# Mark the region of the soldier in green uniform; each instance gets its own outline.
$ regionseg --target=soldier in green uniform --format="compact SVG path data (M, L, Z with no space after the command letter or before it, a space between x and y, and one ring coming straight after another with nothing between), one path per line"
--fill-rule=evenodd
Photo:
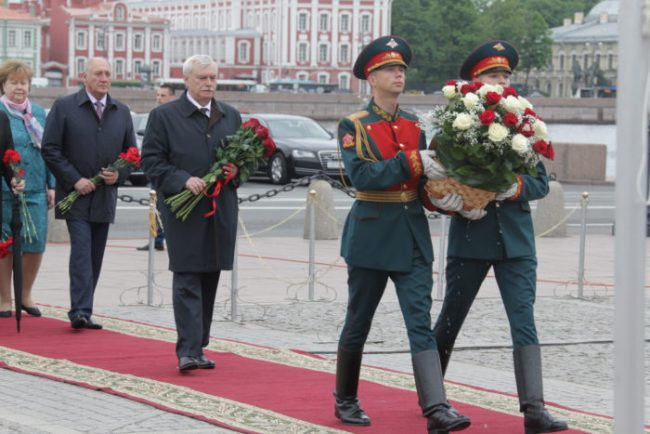
M462 199L454 194L430 202L426 194L420 195L424 176L441 179L446 176L443 168L427 154L424 135L419 126L417 117L400 109L397 101L405 86L405 73L412 56L410 48L404 39L394 36L386 36L369 43L360 54L354 66L354 76L368 81L374 96L365 110L351 115L340 122L338 132L339 146L347 173L358 193L343 229L341 252L348 266L348 308L338 347L335 398L335 415L345 424L370 425L370 420L360 406L357 395L363 348L371 326L372 319L389 279L394 282L409 338L419 402L428 420L428 433L442 433L464 429L470 425L470 419L458 414L449 404L446 398L438 352L431 328L431 304L433 252L427 219L424 212L422 196L432 210L433 206L452 211L462 209Z
M490 268L493 269L509 321L511 331L516 382L526 434L562 431L568 429L566 422L554 419L543 406L541 354L534 319L534 305L536 289L536 272L537 264L534 234L529 201L544 198L548 192L548 178L542 162L537 165L538 173L537 177L521 175L508 191L500 194L483 210L465 211L453 217L451 222L446 272L446 293L443 305L434 329L444 373L457 336L469 310ZM519 56L514 47L506 41L491 41L480 46L468 56L461 68L460 77L466 80L476 80L488 84L508 86L512 70L518 65Z

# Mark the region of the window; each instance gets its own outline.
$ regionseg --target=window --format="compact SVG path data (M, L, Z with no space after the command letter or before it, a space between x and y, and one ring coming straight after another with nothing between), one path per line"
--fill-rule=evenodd
M349 45L347 44L341 44L339 52L339 63L344 64L350 63L349 62Z
M594 62L597 68L600 69L601 56L600 53L597 53L595 56Z
M344 14L340 16L340 31L343 32L349 32L350 30L350 15L348 14Z
M564 61L565 59L564 54L560 54L559 57L559 70L562 71L564 70Z
M134 51L143 51L144 44L143 42L144 38L142 34L137 32L134 36L134 45L133 47Z
M121 51L125 50L125 43L124 45L125 38L124 33L116 33L115 36L115 50L117 50Z
M362 34L363 33L369 33L371 30L370 19L370 15L365 14L361 16L361 22L360 26Z
M239 63L249 63L249 42L245 41L241 41L238 46L238 51Z
M586 70L589 66L589 55L587 54L583 54L583 69L585 69Z
M564 89L563 83L558 83L558 97L563 97Z
M319 47L319 62L323 63L328 62L329 58L329 54L328 45L326 44L320 44Z
M610 53L609 52L607 61L608 63L608 69L610 70L614 69L614 57L612 53Z
M152 40L152 51L158 52L162 51L162 36L159 34L154 34Z
M14 30L9 30L8 35L8 46L11 47L16 47L16 31Z
M302 80L302 81L310 79L308 73L304 72L299 72L296 77L298 80Z
M96 49L101 51L105 50L105 34L103 30L101 30L95 33L96 39Z
M329 15L327 14L321 14L319 17L319 29L321 32L325 32L329 31Z
M76 48L79 49L86 49L87 47L87 35L85 31L79 31L81 32L77 32L76 39Z
M323 73L319 74L317 80L319 84L327 84L328 82L328 75L326 74L321 74Z
M304 12L300 12L298 16L298 31L307 31L308 29L308 14Z
M156 60L152 62L152 75L157 77L161 76L161 62L158 60Z
M350 79L349 75L345 74L340 74L339 76L338 85L339 89L349 89Z
M116 20L122 21L124 20L126 15L126 11L124 7L121 5L117 5L115 8L115 16Z
M138 74L141 72L142 64L142 60L139 59L134 61L134 71L137 75Z
M304 42L302 42L298 44L298 62L301 63L305 63L309 60L308 53L308 43Z
M31 48L32 46L32 34L31 30L25 30L23 36L23 47L27 48Z
M79 76L83 73L85 72L85 59L83 58L78 58L76 61L76 68L77 74L75 75Z
M118 76L122 76L124 73L124 60L122 59L116 59L115 62L115 75Z

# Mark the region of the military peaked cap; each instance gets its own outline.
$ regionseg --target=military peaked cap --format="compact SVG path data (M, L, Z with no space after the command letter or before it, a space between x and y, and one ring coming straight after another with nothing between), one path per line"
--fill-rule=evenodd
M511 72L516 68L519 62L519 55L516 49L508 42L501 40L494 40L483 44L470 53L462 65L460 71L460 77L465 80L471 80L479 75L492 70L503 70Z
M361 51L355 63L353 70L355 77L363 80L367 79L369 73L384 66L397 64L406 67L410 64L412 57L412 51L408 43L403 39L397 36L383 36L372 41Z

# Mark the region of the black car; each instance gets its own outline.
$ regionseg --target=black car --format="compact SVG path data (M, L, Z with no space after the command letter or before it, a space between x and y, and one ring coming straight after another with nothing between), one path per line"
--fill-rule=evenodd
M333 177L339 177L344 175L344 169L340 154L335 137L317 122L307 117L302 116L278 114L241 114L244 121L254 117L269 130L270 135L277 145L277 151L269 160L268 165L258 167L258 174L269 177L274 184L286 184L293 178L307 176L321 171Z
M132 116L133 124L136 135L136 144L139 152L142 153L142 143L146 126L147 124L149 113L132 113L131 116ZM135 168L128 179L133 186L143 186L147 184L148 180L141 168Z

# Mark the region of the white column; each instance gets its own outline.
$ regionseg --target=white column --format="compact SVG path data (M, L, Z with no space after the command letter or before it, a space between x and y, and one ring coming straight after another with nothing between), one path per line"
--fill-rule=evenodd
M650 36L650 21L643 26L643 0L621 0L618 18L619 28L619 39L618 90L616 115L617 123L616 199L615 276L614 374L614 433L644 433L644 348L644 321L645 299L644 293L645 271L647 167L639 163L647 158L647 113L648 95L643 95L641 90L647 90L646 82L649 70ZM642 27L646 27L646 36L642 38Z

